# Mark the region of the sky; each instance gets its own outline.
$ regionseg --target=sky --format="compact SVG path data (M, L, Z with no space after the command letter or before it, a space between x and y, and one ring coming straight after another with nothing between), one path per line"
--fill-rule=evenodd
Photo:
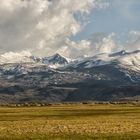
M0 11L0 55L3 57L13 57L16 55L34 55L42 57L52 55L59 52L62 56L74 58L82 56L92 56L96 54L103 53L111 53L117 51L124 50L131 51L135 50L140 49L140 17L139 19L140 11L140 0L75 0L1 0Z
M99 32L103 32L107 33L114 32L119 35L121 36L126 33L126 34L133 30L138 31L140 30L140 24L139 26L140 21L140 17L139 19L140 13L140 1L138 0L127 0L127 3L126 1L118 0L107 0L105 1L109 3L109 5L107 8L100 10L100 11L96 9L96 10L93 9L89 17L90 18L90 22L83 31L79 35L76 39L82 38L82 39L87 37L94 33ZM126 39L124 36L123 37L123 39Z

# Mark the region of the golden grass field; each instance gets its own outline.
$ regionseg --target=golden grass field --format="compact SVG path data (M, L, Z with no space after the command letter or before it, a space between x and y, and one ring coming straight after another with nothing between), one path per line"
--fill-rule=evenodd
M3 140L95 140L136 140L140 140L140 105L136 104L137 105L131 104L116 104L118 105L108 104L104 105L100 104L94 104L59 104L49 106L37 107L0 107L0 139Z

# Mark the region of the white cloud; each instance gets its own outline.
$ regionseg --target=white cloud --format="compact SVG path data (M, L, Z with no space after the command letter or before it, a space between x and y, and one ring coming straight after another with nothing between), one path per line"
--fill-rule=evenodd
M51 55L57 52L61 54L66 56L75 57L83 55L88 55L90 56L99 53L109 53L113 51L121 49L120 45L116 42L114 38L114 34L106 35L102 34L98 34L94 35L95 36L88 40L73 41L70 38L80 32L83 28L83 21L85 21L85 18L90 12L93 8L101 9L109 6L108 0L79 0L63 0L1 0L0 9L0 54L1 54L7 57L16 56L14 55L20 56L16 53L21 51L25 55L23 51L27 51L39 56L46 56ZM139 49L140 43L140 32L136 31L131 31L130 33L133 38L125 47L129 50ZM130 0L127 3L125 8L119 11L125 13L132 3ZM121 0L115 0L114 2L119 5L121 4ZM79 15L79 18L76 16Z
M119 44L115 41L114 36L115 38L115 34L113 33L112 33L108 35L107 35L103 33L99 33L97 34L96 34L92 36L91 37L91 38L87 40L83 40L75 42L69 39L66 40L65 46L64 46L58 50L58 53L62 54L61 53L65 56L73 57L76 58L74 57L87 56L91 56L101 53L110 53L117 50L121 49ZM69 49L70 48L72 49Z
M83 15L89 13L91 9L97 5L96 0L79 0L73 0L75 1L69 0L50 0L52 1L44 0L2 0L0 6L0 49L4 51L2 52L13 51L28 50L38 55L47 55L52 53L56 51L65 43L66 38L68 38L78 33L81 29L81 23L75 18L75 14L78 13Z
M140 37L140 31L132 30L131 32L130 30L130 35L133 36Z
M94 43L93 41L93 46L95 46L95 52L98 53L110 53L116 48L116 44L113 38L115 35L116 34L112 33L111 34L102 38L101 38L96 42Z
M133 30L129 32L129 36L130 38L125 46L126 50L130 51L139 50L140 50L140 31L136 30Z
M20 62L28 62L29 61L30 62L31 61L29 57L32 55L30 52L26 51L21 51L23 52L18 53L20 52L14 52L16 53L12 52L8 52L1 55L0 56L0 63L6 63L4 62L8 63L6 62L11 63L15 62L13 63Z
M73 58L85 55L88 55L90 50L91 44L92 43L88 40L83 40L75 42L71 40L67 39L65 43L65 46L62 48L65 48L65 52L67 52L67 54L66 55L70 57L75 57ZM61 50L58 51L61 52ZM70 48L72 49L69 49Z

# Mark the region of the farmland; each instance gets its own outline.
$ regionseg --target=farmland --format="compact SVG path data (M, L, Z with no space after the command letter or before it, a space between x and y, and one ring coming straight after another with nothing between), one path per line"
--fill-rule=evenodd
M3 140L44 140L85 140L115 140L136 140L140 139L140 104L97 104L91 103L85 104L79 103L77 104L56 104L48 106L43 106L39 107L35 106L31 107L32 106L24 107L0 107L0 139Z

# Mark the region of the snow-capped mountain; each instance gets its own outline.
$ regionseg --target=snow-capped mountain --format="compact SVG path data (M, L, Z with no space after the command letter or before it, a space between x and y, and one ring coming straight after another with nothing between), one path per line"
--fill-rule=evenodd
M115 53L110 54L104 53L93 56L94 57L89 57L75 63L73 63L67 66L67 67L78 68L91 68L100 66L104 65L115 64L120 66L123 67L134 70L140 71L140 52L139 50L132 52L127 52L123 50L124 51L122 51Z
M87 57L73 61L69 62L66 58L58 54L53 55L53 56L41 58L34 56L15 55L10 57L8 56L0 56L0 64L6 64L15 63L19 64L28 63L32 63L35 65L41 65L43 64L49 66L47 67L56 68L63 67L64 69L67 68L80 68L82 69L87 68L91 68L104 65L115 64L129 69L130 68L134 70L138 70L139 72L140 66L140 50L139 50L132 52L127 52L123 50L119 52L110 54L104 53L96 55L91 57Z
M42 63L48 65L53 68L61 67L67 65L68 63L67 59L58 54L55 54L55 55L48 57L46 57L42 58Z
M140 51L139 50L129 53L125 54L127 55L122 56L117 59L116 58L116 62L118 62L120 66L127 69L134 70L140 72Z
M27 56L9 57L5 55L0 57L0 101L5 103L10 102L32 102L36 101L41 102L47 102L78 101L97 100L101 101L124 100L132 100L135 98L140 97L140 52L138 49L137 51L131 52L122 51L115 53L110 54L104 53L96 55L92 57L88 57L69 62L67 59L58 54L56 54L50 57L40 58L31 55Z
M45 68L45 70L50 69L54 70L55 69L66 71L71 69L72 70L83 70L96 68L101 67L113 66L118 68L119 70L130 71L128 72L132 71L138 73L140 73L140 52L139 50L132 52L127 52L123 50L119 52L110 54L104 53L96 55L92 57L88 57L81 59L76 60L74 61L68 62L67 59L58 54L53 55L53 56L41 58L33 56L20 56L4 57L2 56L0 57L1 71L8 71L14 73L19 73L24 74L22 73L27 73L33 70L33 69L39 71L44 71L44 66Z
M49 66L47 67L56 68L61 67L67 65L68 63L67 59L58 54L52 55L54 56L46 57L42 58L31 55L19 55L18 53L16 54L8 56L6 55L1 55L0 58L0 64L15 64L13 63L17 64L15 63L19 64L28 63L33 63L35 66L35 64L38 65L40 64L41 65L43 64Z
M128 54L125 50L124 50L121 51L116 53L109 54L110 57L122 56Z

